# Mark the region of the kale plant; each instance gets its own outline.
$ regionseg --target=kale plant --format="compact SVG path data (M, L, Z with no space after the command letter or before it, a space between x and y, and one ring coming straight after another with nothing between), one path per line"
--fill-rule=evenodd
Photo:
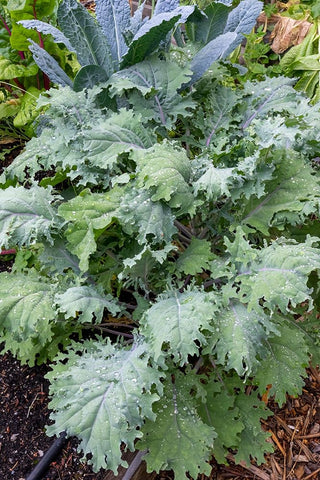
M198 79L198 46L207 16L186 54L178 46L156 52L137 63L121 68L100 84L77 92L69 85L51 90L40 98L38 107L44 107L38 126L38 134L0 177L0 246L18 250L12 272L0 274L0 341L23 362L53 361L49 377L53 424L48 427L49 436L64 431L79 438L84 457L89 453L94 470L107 467L117 473L124 449L145 451L148 470L173 470L177 479L211 473L209 462L212 455L221 463L232 448L237 462L264 461L264 454L273 449L259 421L272 413L261 399L266 393L281 405L288 395L299 395L309 360L318 363L318 324L320 251L317 224L320 193L317 163L320 147L320 109L294 90L290 78L270 78L262 82L246 82L242 88L231 88L226 68L219 63L207 65ZM244 19L250 1L245 0L228 14L228 23L242 12ZM99 335L82 338L84 329ZM222 11L227 5L213 4Z

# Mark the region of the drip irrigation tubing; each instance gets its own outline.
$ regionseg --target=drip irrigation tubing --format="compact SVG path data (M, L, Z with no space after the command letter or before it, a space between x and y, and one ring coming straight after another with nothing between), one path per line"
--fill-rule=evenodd
M62 432L42 458L33 470L25 480L41 480L43 476L49 468L51 462L58 456L66 442L67 441L66 436L66 432Z
M51 462L55 460L63 448L67 440L66 436L66 432L62 432L36 466L26 479L27 480L41 480L44 474L46 473L50 466ZM123 480L131 480L133 476L139 467L142 462L142 458L147 452L147 450L138 452L125 473Z

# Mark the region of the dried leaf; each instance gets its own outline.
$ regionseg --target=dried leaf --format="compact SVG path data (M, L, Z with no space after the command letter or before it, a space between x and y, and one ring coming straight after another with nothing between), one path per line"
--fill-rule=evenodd
M274 52L278 54L285 52L289 48L294 45L298 45L303 41L307 34L312 24L305 20L295 20L291 18L287 17L283 17L279 16L278 22L276 24L272 33L271 32L270 40L274 39L273 40L271 47Z

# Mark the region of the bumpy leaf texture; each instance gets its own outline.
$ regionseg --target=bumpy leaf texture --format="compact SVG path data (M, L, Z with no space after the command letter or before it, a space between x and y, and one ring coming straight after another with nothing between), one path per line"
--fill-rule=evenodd
M160 399L156 393L150 393L153 387L163 390L160 381L161 375L156 368L149 366L145 346L141 344L134 344L130 350L110 343L94 342L85 342L82 349L78 343L65 356L61 355L60 359L47 376L51 383L50 391L54 396L50 404L54 412L51 417L56 422L48 427L49 435L57 434L64 430L70 435L75 435L82 440L79 448L85 454L92 453L92 464L95 472L101 468L112 469L116 476L119 465L128 466L122 459L121 443L125 443L129 449L134 450L134 440L143 434L137 429L142 426L145 417L155 421L155 414L152 410L152 404ZM67 363L63 362L64 357L68 359Z
M153 120L162 125L168 127L177 119L178 115L187 116L191 114L191 110L195 105L188 94L183 96L177 91L183 84L187 82L192 73L189 69L183 68L172 62L161 60L155 56L138 64L118 72L113 75L110 80L111 90L114 93L122 94L126 91L126 97L136 110L142 114L144 121L148 119Z
M193 238L192 239L186 250L181 254L175 263L175 270L180 273L183 273L187 275L195 275L202 272L202 270L209 269L213 256L211 252L211 245L209 241L203 239Z
M259 362L257 357L266 355L266 348L264 344L268 337L271 331L278 333L277 329L270 321L269 317L262 312L257 313L248 311L247 306L235 300L231 300L227 308L223 309L217 315L216 328L217 332L214 338L209 341L213 343L213 351L217 355L217 359L220 364L225 365L226 370L235 369L239 376L247 375L248 376ZM205 350L210 354L210 349Z
M92 193L89 191L85 191L80 195L63 204L59 208L59 215L69 222L65 235L68 241L68 247L70 251L78 257L80 261L79 266L82 271L87 271L89 264L89 258L91 254L95 252L97 247L95 231L101 231L108 227L115 215L120 202L121 190L114 189L111 193Z
M58 311L63 312L66 318L74 318L78 317L79 322L93 322L93 315L97 323L101 323L106 308L114 317L120 310L120 307L111 295L106 295L100 292L94 286L76 286L68 288L64 293L58 294L55 297L55 302L58 306Z
M240 434L244 427L243 421L242 423L239 410L235 405L235 395L231 394L227 390L221 381L215 381L210 376L202 386L206 396L203 400L199 399L198 407L198 411L203 421L207 424L213 427L217 435L214 441L214 446L213 453L216 460L220 463L224 463L228 450L226 449L234 448L238 446L240 439Z
M168 356L172 355L177 363L184 365L188 360L188 355L192 356L198 354L199 350L199 345L205 345L207 341L203 331L212 331L211 319L218 308L213 295L194 288L181 293L178 291L169 292L158 299L156 303L148 310L145 313L141 321L141 333L146 337L151 349L153 358L157 361L164 355Z
M254 228L267 236L269 235L269 230L272 226L282 231L289 224L293 225L301 222L311 213L317 213L319 209L320 196L319 179L315 175L311 165L306 163L299 154L292 151L287 151L282 157L273 174L273 180L265 184L266 194L260 198L252 197L245 207L242 218L241 223Z
M259 390L261 394L266 393L266 387L269 386L268 394L274 397L275 401L282 405L286 402L286 394L298 396L300 394L305 383L303 379L306 376L305 369L308 365L310 359L307 346L304 340L303 334L294 322L292 325L286 324L284 318L278 317L279 324L278 327L280 335L269 339L268 344L269 354L263 360L255 373L254 379L254 383L259 385Z
M159 201L152 201L150 192L145 190L137 190L130 188L121 201L117 217L122 225L124 231L130 235L135 235L139 244L144 244L149 241L153 243L169 243L177 230L174 225L175 218L168 206Z
M179 209L179 213L185 213L193 209L193 202L194 198L190 187L187 182L190 180L191 170L190 162L184 149L177 147L164 141L162 144L157 144L148 150L143 152L136 151L131 155L137 164L137 178L139 186L149 189L152 193L151 199L154 201L163 200L167 202L171 208L175 208Z
M138 442L137 447L142 450L149 449L145 457L147 464L148 471L174 470L176 480L182 480L186 478L186 471L190 474L192 478L197 478L200 473L210 474L211 468L208 462L211 456L214 440L216 436L214 428L203 422L196 411L196 402L191 398L190 391L192 385L186 376L177 371L171 378L168 376L161 399L154 404L154 410L157 417L157 424L156 429L153 422L148 420L142 428L143 438Z
M119 65L123 56L124 56L128 49L123 36L123 32L129 28L130 24L130 8L128 0L96 0L96 12L97 18L102 28L104 34L108 41L113 59L118 70Z
M35 241L47 239L52 244L52 231L58 228L56 210L52 204L60 197L52 195L51 190L35 186L29 189L21 187L10 187L5 190L0 190L0 246L7 247L18 245L29 245Z
M308 238L305 243L298 243L281 239L280 238L258 252L258 256L247 269L242 270L237 277L237 280L241 282L240 291L243 301L248 302L248 309L261 312L261 300L264 300L264 308L268 308L273 313L280 309L283 314L290 310L300 303L308 301L310 310L313 304L312 297L312 289L308 287L308 279L311 272L320 269L320 253L318 248L313 247L314 242L318 242L318 238Z
M5 337L6 341L6 348L11 349L11 340L14 346L13 350L20 358L23 362L27 362L33 365L37 355L41 350L51 339L53 335L52 328L52 324L57 314L53 307L53 300L57 287L54 283L49 283L40 277L38 272L33 271L29 271L28 275L15 273L0 273L0 327L2 340L4 339L2 335L8 333Z

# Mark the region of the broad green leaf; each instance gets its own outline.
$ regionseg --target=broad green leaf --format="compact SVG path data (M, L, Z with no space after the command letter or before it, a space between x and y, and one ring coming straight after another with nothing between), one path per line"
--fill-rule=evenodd
M288 151L278 163L274 172L274 179L267 183L265 187L266 192L265 196L258 198L252 197L245 207L242 218L241 223L252 227L268 236L270 227L275 227L282 231L288 223L291 224L301 223L311 213L316 213L319 209L319 202L320 194L319 181L310 165L306 164L300 156L292 151Z
M261 311L261 300L264 306L272 312L276 312L279 308L284 314L302 302L308 301L310 311L312 308L312 289L308 287L308 279L311 272L320 269L320 253L319 249L312 246L314 242L319 240L316 238L310 238L304 243L298 243L293 240L289 241L280 238L258 252L258 256L247 268L242 270L237 277L237 280L241 282L240 291L243 301L248 302L248 308L251 310Z
M20 97L20 108L17 114L14 119L14 126L19 128L24 126L33 121L38 116L39 112L37 109L37 99L40 95L40 91L35 87L31 87L26 90L25 94Z
M264 344L270 332L277 332L277 328L270 321L269 317L262 312L257 313L248 311L246 306L235 300L231 300L226 308L217 313L215 322L217 334L209 341L213 345L205 350L209 353L211 348L217 356L218 362L228 370L234 369L239 376L249 376L259 362L257 357L265 355L266 351Z
M221 464L225 463L225 458L228 452L228 449L237 447L240 439L239 435L244 428L244 425L240 419L239 409L235 405L235 396L231 394L224 388L223 383L215 381L210 376L206 383L201 385L206 394L204 402L199 399L198 407L198 411L201 418L205 423L213 427L217 435L215 439L213 453L216 460Z
M146 119L154 120L163 125L168 127L177 119L178 115L186 116L191 115L190 110L194 107L194 103L188 95L183 96L178 93L178 89L187 82L192 73L191 71L182 68L172 62L161 60L155 56L131 67L121 70L113 75L110 80L111 90L114 93L121 93L126 92L126 97L143 116ZM138 90L142 95L137 93ZM141 99L141 95L145 97Z
M58 15L58 20L59 26L66 37L67 37L77 53L78 60L82 66L89 65L97 65L103 67L109 77L113 73L114 69L110 46L101 28L94 18L80 3L75 0L64 0L59 4Z
M217 135L221 129L233 128L231 126L235 118L235 108L240 100L237 92L218 84L211 88L209 93L206 95L204 104L196 111L192 120L202 133L203 137L203 146L208 147L215 144L215 140Z
M52 230L57 228L56 211L52 204L61 197L52 195L50 190L35 186L29 189L21 187L9 187L4 190L0 190L0 246L7 247L11 247L15 245L25 245L27 246L39 240L46 239L52 244Z
M92 286L76 286L68 288L64 293L58 294L55 297L55 302L58 306L58 311L63 312L67 318L77 318L79 322L84 323L86 322L91 323L94 315L95 323L101 323L105 308L114 316L120 311L120 308L111 295L104 295Z
M195 238L192 238L191 242L185 251L180 255L175 264L175 268L177 272L186 274L187 275L195 275L203 270L209 269L210 263L213 258L213 254L211 252L211 246L209 241Z
M141 332L145 337L150 345L154 359L158 361L162 355L172 355L177 363L183 365L188 361L188 357L198 354L200 345L206 345L207 341L203 331L214 331L211 322L213 317L218 309L218 307L213 296L195 288L184 292L174 291L163 294L151 308L145 312L141 321ZM161 323L161 329L158 328Z
M121 191L115 189L110 193L92 193L88 191L83 191L81 195L61 205L58 211L59 215L69 222L69 226L65 234L68 241L70 251L77 256L80 260L79 266L82 271L88 270L90 255L96 251L96 237L95 230L99 233L110 225L119 205Z
M179 208L183 213L193 208L193 196L190 188L187 182L190 180L191 168L190 162L184 150L168 143L164 142L161 144L156 144L151 148L143 152L136 150L132 155L137 165L137 175L138 185L145 188L150 189L152 194L151 199L154 201L163 200L167 202L171 208Z
M298 327L286 325L283 318L277 316L278 324L278 328L280 332L280 336L269 338L267 346L270 354L262 360L255 373L254 379L254 383L259 386L259 393L264 394L268 385L269 386L268 393L270 396L274 396L275 401L281 406L286 402L286 394L298 396L297 395L301 394L304 383L303 377L307 376L305 368L308 366L310 358L308 352L308 347L305 342L303 332L299 331Z
M27 65L22 63L18 64L14 63L9 59L0 55L0 80L8 80L13 79L19 77L27 77L36 75L38 71L38 66L34 63Z
M97 17L97 19L108 42L113 60L117 70L119 69L119 65L123 56L124 56L128 49L123 34L130 26L130 6L128 0L97 0L95 12Z
M36 356L41 350L53 337L52 328L52 324L57 316L57 314L53 307L53 299L56 292L56 286L54 282L50 283L47 280L40 277L38 272L28 270L28 274L16 273L0 273L0 319L1 339L3 334L6 335L7 348L10 349L10 339L15 342L16 352L18 356L21 349L21 356L24 362L28 361L33 365Z
M155 385L161 392L160 375L157 369L148 365L148 358L144 345L138 345L134 344L130 350L110 343L96 342L91 341L85 343L83 347L76 343L67 355L61 355L60 359L47 376L51 383L50 392L53 396L50 407L54 412L50 417L56 422L48 427L49 435L58 434L64 430L70 435L76 435L81 441L79 448L85 454L92 453L92 465L95 472L101 468L110 469L117 475L117 470L119 465L128 466L122 459L121 445L123 441L130 450L134 450L134 440L143 435L139 429L146 418L155 420L155 414L152 410L152 404L158 400L159 396L151 391Z
M243 130L247 130L255 118L266 118L271 113L279 112L283 114L283 112L288 112L295 116L300 104L305 105L305 100L295 92L293 86L294 81L288 77L281 77L268 78L260 82L247 82L244 86L245 101L247 108L243 115L245 120L242 124Z
M29 14L29 18L30 16L34 17L36 12L37 18L41 18L45 17L50 16L55 13L58 5L58 0L44 0L38 1L35 5L34 0L9 0L6 2L6 7L10 12L13 18L17 20L19 15L24 14Z
M135 150L143 150L152 146L156 136L143 125L142 115L122 109L119 113L111 115L108 119L100 121L85 132L83 136L83 148L89 158L91 163L102 168L106 168L112 166L117 160L118 154Z
M147 463L147 471L173 470L176 479L183 480L188 472L192 478L197 478L200 473L210 474L211 468L209 462L216 433L213 427L208 425L201 420L196 410L196 404L190 394L192 385L186 376L176 370L172 378L168 376L161 399L154 404L154 411L157 418L156 429L154 422L147 420L142 428L143 438L136 443L139 450L147 449L148 453L144 457Z
M174 225L174 217L169 207L159 201L155 202L151 200L149 192L145 190L135 190L133 187L122 199L117 216L125 232L130 235L135 235L139 244L145 244L149 240L153 243L167 243L171 242L172 237L177 231Z

